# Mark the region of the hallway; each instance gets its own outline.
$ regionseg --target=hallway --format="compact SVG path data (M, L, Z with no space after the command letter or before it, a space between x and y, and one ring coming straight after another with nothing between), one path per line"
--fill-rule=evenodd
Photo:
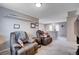
M58 37L58 39L53 41L52 43L46 46L41 46L43 47L39 48L38 53L35 54L37 55L75 55L75 51L77 50L71 47L70 46L65 37Z

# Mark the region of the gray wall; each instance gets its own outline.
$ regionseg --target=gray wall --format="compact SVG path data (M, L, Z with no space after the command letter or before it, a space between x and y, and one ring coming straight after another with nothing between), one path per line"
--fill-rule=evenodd
M34 20L35 23L36 20L37 19L37 23L38 21L38 19L36 18L32 18L34 17L29 16L29 18L26 14L27 17L26 20L19 19L10 17L5 17L9 15L8 14L12 13L10 14L14 13L15 15L15 11L10 10L2 7L0 7L0 44L2 44L8 41L10 41L10 33L16 31L26 31L27 32L29 36L36 36L36 30L37 32L38 28L31 28L31 24L30 26L31 21L26 21L28 17L29 19L30 20ZM14 29L14 24L19 24L20 25L20 29ZM17 12L17 14L18 14L18 13Z
M39 30L45 31L45 24L39 23Z

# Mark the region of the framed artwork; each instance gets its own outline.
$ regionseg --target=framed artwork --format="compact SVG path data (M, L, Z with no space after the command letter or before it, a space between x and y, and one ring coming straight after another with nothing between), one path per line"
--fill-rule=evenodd
M14 24L14 29L19 29L20 28L20 24Z
M31 28L36 28L36 24L35 23L31 23Z
M36 28L39 28L39 23L34 24L36 25Z
M37 24L36 22L36 26L39 26L38 22Z

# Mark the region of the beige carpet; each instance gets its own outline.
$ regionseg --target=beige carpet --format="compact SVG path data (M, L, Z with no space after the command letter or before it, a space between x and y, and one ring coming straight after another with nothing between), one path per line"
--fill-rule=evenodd
M46 46L42 46L42 47L38 49L38 53L35 54L38 55L75 55L76 49L72 48L67 41L65 37L58 37L57 40L55 40L50 44Z
M46 46L41 46L43 47L39 48L37 53L35 54L38 55L75 55L76 49L70 46L66 39L67 38L61 37L57 38L59 39L53 41L53 42ZM2 51L1 50L0 55L10 55L10 49L6 49Z

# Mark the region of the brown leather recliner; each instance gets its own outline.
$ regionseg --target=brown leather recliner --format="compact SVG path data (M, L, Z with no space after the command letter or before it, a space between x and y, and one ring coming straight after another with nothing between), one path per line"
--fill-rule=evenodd
M36 40L38 44L47 45L52 42L52 39L48 33L47 37L44 36L44 32L40 30L39 29L36 33L38 39Z
M38 48L38 43L34 42L36 41L32 39L33 40L29 39L29 38L26 32L20 31L15 31L17 32L12 32L10 35L10 50L12 55L31 55L36 53ZM22 47L20 43L22 43L23 46Z

